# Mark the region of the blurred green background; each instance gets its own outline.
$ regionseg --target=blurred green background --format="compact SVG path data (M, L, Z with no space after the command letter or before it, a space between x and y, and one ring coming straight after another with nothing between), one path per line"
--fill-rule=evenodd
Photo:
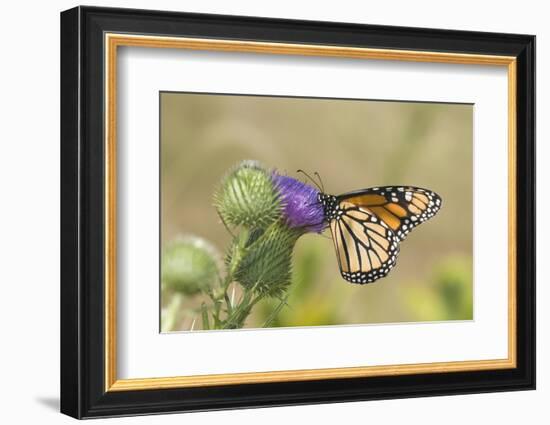
M280 312L272 326L303 326L415 321L472 320L472 256L473 112L472 105L402 102L172 93L161 93L161 245L164 246L179 235L193 235L209 240L222 254L231 237L220 222L212 203L212 194L223 175L236 164L245 159L256 159L268 167L304 180L297 169L321 173L327 193L336 194L367 187L386 185L412 185L429 188L443 196L443 207L437 216L412 232L402 244L397 266L387 277L372 284L362 286L349 284L341 278L329 232L324 236L308 234L300 238L295 249L293 281L287 306ZM193 311L203 300L196 296L185 299L182 307L186 312L177 327L181 330L198 329ZM278 303L264 299L247 321L245 327L260 327ZM163 293L162 306L168 304L170 293Z

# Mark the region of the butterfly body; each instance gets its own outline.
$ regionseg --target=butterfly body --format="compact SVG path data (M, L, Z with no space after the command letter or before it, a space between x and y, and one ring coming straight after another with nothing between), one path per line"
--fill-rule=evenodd
M320 192L317 198L323 209L325 221L331 232L342 277L350 283L364 284L373 282L387 275L395 265L400 248L400 244L412 229L435 215L441 207L441 198L434 192L426 189L410 186L386 186L364 189L335 196Z

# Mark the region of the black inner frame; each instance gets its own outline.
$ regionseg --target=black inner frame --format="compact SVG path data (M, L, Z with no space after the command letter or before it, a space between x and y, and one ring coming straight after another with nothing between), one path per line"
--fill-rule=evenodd
M61 412L79 418L282 405L288 405L533 389L535 383L535 37L527 35L488 33L306 21L121 9L78 7L61 13L61 352ZM517 60L517 365L515 369L304 381L158 390L104 392L104 145L104 32L110 32L307 44L515 56Z

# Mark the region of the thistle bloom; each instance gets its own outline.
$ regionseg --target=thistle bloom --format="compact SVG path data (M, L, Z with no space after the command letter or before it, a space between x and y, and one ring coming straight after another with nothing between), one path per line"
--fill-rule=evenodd
M319 191L311 186L288 176L285 176L273 171L272 179L276 188L279 193L283 209L282 213L285 218L289 227L302 229L307 232L312 232L321 233L324 227L324 214L323 209L318 200Z
M214 196L214 204L224 223L240 230L227 253L225 261L232 278L240 283L246 290L253 291L263 296L282 297L291 281L292 253L297 239L306 232L321 232L324 227L324 213L318 199L319 191L312 187L293 178L269 171L256 161L244 161L236 167L223 179Z

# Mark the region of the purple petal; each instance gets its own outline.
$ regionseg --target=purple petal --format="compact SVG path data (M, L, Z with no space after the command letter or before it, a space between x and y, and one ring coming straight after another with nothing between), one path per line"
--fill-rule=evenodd
M319 191L313 187L293 178L273 172L272 177L274 184L280 195L283 206L283 214L287 220L288 225L293 228L302 228L307 232L315 232L320 233L324 227L324 214L323 209L318 200Z

